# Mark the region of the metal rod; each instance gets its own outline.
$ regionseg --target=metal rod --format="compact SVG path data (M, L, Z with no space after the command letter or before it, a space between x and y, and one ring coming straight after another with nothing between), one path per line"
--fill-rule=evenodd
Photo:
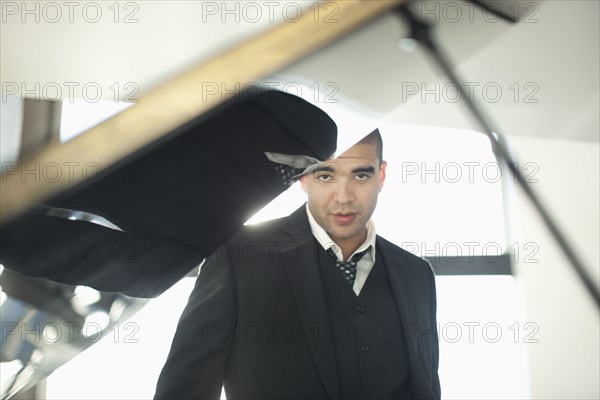
M422 44L433 58L435 63L458 89L463 99L466 99L467 106L489 139L494 153L497 159L506 165L518 184L539 213L544 223L573 267L576 273L595 302L600 309L600 294L587 270L560 230L543 203L522 175L504 143L502 136L494 131L488 121L490 120L476 104L460 84L461 81L451 67L448 59L437 45L431 34L431 25L418 19L404 4L395 9L404 16L403 20L409 21L411 32L411 37Z

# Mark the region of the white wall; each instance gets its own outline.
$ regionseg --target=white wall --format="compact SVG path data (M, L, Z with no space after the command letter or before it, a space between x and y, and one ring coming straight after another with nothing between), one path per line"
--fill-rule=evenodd
M0 103L0 156L1 170L3 171L7 164L17 160L21 143L21 134L23 114L23 101L18 96L6 96Z
M529 358L530 396L537 399L600 399L600 355L599 312L595 305L542 223L540 218L519 189L512 185L514 189L511 194L511 242L518 245L520 252L515 268L517 281L523 291L527 320L534 322L540 329L534 336L540 342L527 344ZM532 186L542 199L581 258L593 275L597 286L599 279L599 143L580 142L519 136L509 138L521 163L532 162L538 167Z

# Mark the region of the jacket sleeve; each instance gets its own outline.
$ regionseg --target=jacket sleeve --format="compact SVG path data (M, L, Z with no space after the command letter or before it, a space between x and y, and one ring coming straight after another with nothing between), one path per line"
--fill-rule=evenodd
M218 250L209 256L201 267L199 276L178 324L169 354L158 380L155 399L220 399L228 358L235 335L237 317L235 288L231 264L220 256L220 251Z

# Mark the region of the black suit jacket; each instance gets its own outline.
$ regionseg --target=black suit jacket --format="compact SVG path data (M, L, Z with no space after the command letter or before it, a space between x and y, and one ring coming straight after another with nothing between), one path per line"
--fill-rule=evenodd
M329 321L323 285L316 257L317 243L312 235L304 206L288 217L255 226L248 227L206 259L194 289L179 322L170 353L157 384L156 398L174 399L183 398L219 398L223 382L228 398L275 399L340 398L333 339L335 327ZM409 357L411 384L414 398L439 399L440 395L438 372L438 340L436 330L436 301L434 275L429 264L378 236L377 245L387 269L403 328L403 336L397 340L405 340Z

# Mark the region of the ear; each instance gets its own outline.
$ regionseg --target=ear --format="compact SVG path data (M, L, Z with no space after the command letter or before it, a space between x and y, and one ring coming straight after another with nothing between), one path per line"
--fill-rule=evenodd
M307 191L306 175L304 175L298 178L298 179L301 185L302 190L306 193Z
M387 162L383 161L380 163L379 170L379 191L381 191L384 185L386 174L386 172Z

